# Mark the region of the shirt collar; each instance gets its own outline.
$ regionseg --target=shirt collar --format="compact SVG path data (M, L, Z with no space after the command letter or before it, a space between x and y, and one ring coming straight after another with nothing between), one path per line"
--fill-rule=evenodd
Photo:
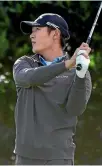
M45 66L47 66L53 64L58 63L62 61L66 58L66 55L61 56L56 58L51 62L50 61L46 61L43 57L39 55L39 59L41 63Z

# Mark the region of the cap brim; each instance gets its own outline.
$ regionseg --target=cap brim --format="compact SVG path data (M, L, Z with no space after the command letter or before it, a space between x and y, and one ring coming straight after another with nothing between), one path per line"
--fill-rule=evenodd
M22 33L27 34L31 34L32 32L32 27L41 26L41 25L35 22L25 21L21 21L20 26L20 30L21 28Z

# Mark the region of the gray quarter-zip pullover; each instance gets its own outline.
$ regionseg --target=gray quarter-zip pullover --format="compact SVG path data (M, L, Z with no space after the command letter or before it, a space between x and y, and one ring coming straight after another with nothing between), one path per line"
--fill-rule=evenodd
M81 78L77 77L75 69L67 70L65 67L65 63L61 62L47 66L42 66L36 57L37 56L26 57L28 56L23 56L17 60L14 64L13 69L13 75L16 87L17 93L17 101L15 109L16 136L15 143L15 153L21 156L36 159L74 159L75 144L73 142L73 135L75 134L75 130L77 122L77 116L81 115L84 111L90 97L92 87L91 80L89 72L87 72L85 78Z

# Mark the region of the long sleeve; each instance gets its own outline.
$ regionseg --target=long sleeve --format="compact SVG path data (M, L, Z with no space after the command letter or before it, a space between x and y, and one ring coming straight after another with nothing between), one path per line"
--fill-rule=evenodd
M90 74L91 73L87 72L85 78L80 78L76 75L75 79L71 88L69 94L66 106L66 110L67 110L69 116L77 116L81 115L84 111L86 107L89 100L91 94L92 86Z
M61 62L57 64L55 64L48 66L44 66L32 68L28 62L23 58L19 59L14 63L13 70L13 77L16 84L17 85L23 87L27 87L41 85L48 81L52 79L59 74L60 74L65 71L66 71L65 65L64 62Z

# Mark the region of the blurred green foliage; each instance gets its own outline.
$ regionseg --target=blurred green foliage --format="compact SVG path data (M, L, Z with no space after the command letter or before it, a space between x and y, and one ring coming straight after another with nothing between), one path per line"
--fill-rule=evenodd
M34 1L30 0L28 1L1 1L0 4L0 131L1 135L0 140L0 164L12 164L11 159L12 153L14 146L15 126L14 121L14 111L16 100L16 92L14 83L12 75L12 67L15 60L20 57L26 54L32 54L30 42L28 37L21 34L19 26L21 20L34 20L38 16L43 13L48 12L56 13L61 15L65 18L68 23L71 36L69 43L70 47L69 54L72 55L74 51L81 43L86 40L90 30L99 6L99 1ZM98 21L98 24L95 30L91 44L92 50L91 57L90 72L92 77L93 89L90 101L85 112L79 119L75 140L77 146L75 156L75 164L102 164L102 118L102 104L101 100L102 94L102 48L102 30L101 26L102 20L102 13Z

